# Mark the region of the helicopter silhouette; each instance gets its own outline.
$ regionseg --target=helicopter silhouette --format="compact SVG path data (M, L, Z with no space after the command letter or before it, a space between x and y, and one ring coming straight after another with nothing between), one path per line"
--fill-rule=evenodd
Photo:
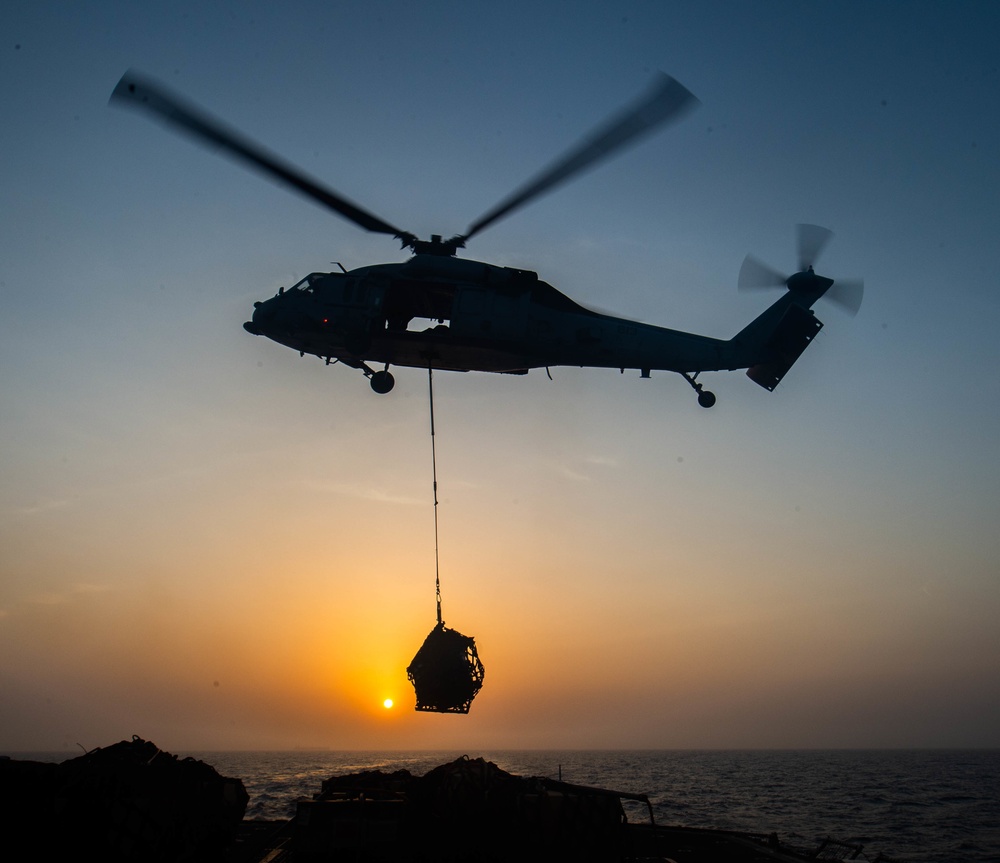
M860 280L838 281L817 275L812 266L832 232L815 225L798 226L799 270L788 277L748 255L739 274L740 289L785 287L783 296L728 341L632 321L586 309L530 271L458 258L455 252L484 229L562 183L656 129L689 113L699 102L681 83L661 72L644 95L603 124L572 149L473 223L464 234L423 240L380 219L177 96L158 83L129 70L114 89L110 102L143 109L171 126L246 163L368 231L391 235L414 253L406 262L379 264L338 272L315 272L271 298L254 304L253 317L243 328L295 350L362 371L375 393L388 393L395 385L390 366L441 370L525 374L531 369L569 366L639 370L644 379L654 370L677 372L692 386L702 407L713 407L717 398L696 379L701 372L742 369L758 385L773 390L823 326L810 309L825 294L856 314L864 287Z

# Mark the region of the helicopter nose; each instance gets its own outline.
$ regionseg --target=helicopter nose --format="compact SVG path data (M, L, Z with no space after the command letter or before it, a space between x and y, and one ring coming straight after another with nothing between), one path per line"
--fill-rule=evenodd
M254 312L251 320L244 323L243 326L248 333L255 335L262 335L265 331L267 320L273 317L273 310L269 308L267 302L254 302Z
M283 294L262 302L255 303L252 319L244 323L244 329L249 333L279 340L309 331L315 328L313 317L295 303L293 295Z

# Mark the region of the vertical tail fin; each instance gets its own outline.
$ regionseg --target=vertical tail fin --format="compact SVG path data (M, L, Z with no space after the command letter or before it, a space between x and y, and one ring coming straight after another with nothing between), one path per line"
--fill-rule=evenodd
M746 327L732 340L745 359L746 373L751 380L772 392L823 326L809 308L797 302L794 294L790 291Z

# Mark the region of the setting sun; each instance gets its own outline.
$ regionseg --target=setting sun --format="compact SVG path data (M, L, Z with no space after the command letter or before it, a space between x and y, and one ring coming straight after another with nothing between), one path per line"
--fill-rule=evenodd
M386 698L383 703L383 706L387 709L393 708L394 701L390 698Z

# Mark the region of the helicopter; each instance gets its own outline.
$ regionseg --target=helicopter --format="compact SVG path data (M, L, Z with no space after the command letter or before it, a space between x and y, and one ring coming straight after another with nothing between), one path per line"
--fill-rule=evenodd
M864 291L861 280L836 281L816 274L812 265L833 233L817 225L798 226L799 271L787 276L748 255L737 281L740 289L785 288L785 293L731 339L718 339L628 320L585 308L530 271L459 258L456 252L487 227L662 126L680 119L701 103L685 86L665 73L658 73L647 91L459 234L447 239L435 234L426 241L379 218L181 98L154 80L129 69L114 88L110 103L138 108L199 141L220 150L370 232L391 235L414 254L406 262L377 264L338 272L314 272L269 299L257 302L244 330L306 354L363 372L374 392L385 395L395 386L391 366L522 375L534 369L568 366L638 370L644 379L654 370L679 373L697 393L698 404L709 409L717 400L697 379L701 372L744 369L751 380L772 392L823 326L810 309L824 294L856 314Z

